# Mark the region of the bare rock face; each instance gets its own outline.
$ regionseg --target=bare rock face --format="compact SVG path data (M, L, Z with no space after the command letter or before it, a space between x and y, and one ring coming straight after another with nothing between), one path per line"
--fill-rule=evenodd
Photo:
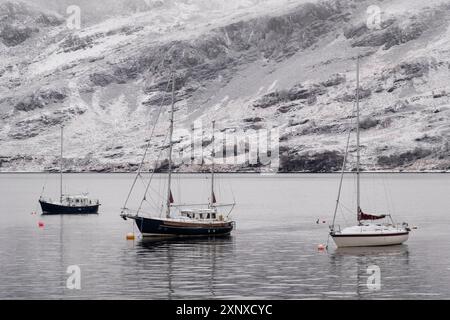
M422 159L432 154L432 150L423 149L418 147L413 150L401 153L393 154L389 156L380 156L378 159L378 164L384 167L390 168L394 168L412 164L415 160Z
M20 44L29 38L30 38L34 30L28 27L18 27L10 25L5 25L2 29L0 33L0 37L2 40L3 44L4 44L9 47L15 46Z
M342 164L344 156L335 151L322 151L324 152L314 153L312 152L299 155L300 154L292 154L289 152L283 154L280 160L281 162L281 172L329 172L338 171Z
M360 97L363 150L368 159L362 169L422 170L446 170L450 165L448 124L450 117L449 73L450 68L448 30L450 23L450 8L449 4L417 3L415 8L406 0L395 0L398 5L409 9L399 12L388 9L390 0L379 1L380 7L386 8L379 28L368 28L364 22L371 0L328 0L294 6L290 0L279 0L287 6L268 0L258 1L258 10L248 9L243 4L218 16L217 8L204 8L208 13L207 19L202 18L194 1L126 1L126 7L108 10L109 19L97 24L90 20L91 24L75 32L60 25L63 21L57 14L12 0L0 3L0 140L2 144L1 170L10 170L53 166L43 155L53 152L50 140L57 136L57 127L64 123L68 141L74 141L73 152L81 154L70 163L79 171L136 170L143 145L147 144L149 123L153 124L160 104L165 107L151 144L150 157L158 155L167 132L166 120L171 90L168 80L172 70L176 71L177 80L175 89L177 129L188 130L196 120L216 119L220 131L245 135L251 129L276 129L280 130L281 171L325 172L339 170L348 132L354 135L355 69L357 53L362 57ZM180 152L191 151L186 135L175 140ZM259 164L233 166L225 170L260 170ZM211 143L204 125L205 140L200 143L207 149ZM205 170L204 166L179 167L186 171ZM120 19L114 16L113 12L120 12ZM155 17L165 17L155 23Z
M117 78L112 75L100 73L94 73L89 76L90 81L95 85L97 86L104 87L108 86L109 84L117 82Z
M43 89L30 95L25 97L13 107L18 111L24 111L28 112L37 109L41 109L48 105L52 103L58 103L63 101L67 98L67 94L64 89L55 90L53 89L49 89L47 90Z
M352 47L383 47L384 50L415 40L422 36L425 32L437 24L440 20L446 17L441 13L449 8L444 5L438 9L434 8L427 8L419 13L406 18L402 17L383 17L380 26L376 28L369 29L366 24L361 23L349 27L344 34L346 38L352 41Z
M339 101L352 102L356 101L356 96L354 92L350 92L352 93L347 93L343 95L337 99ZM371 96L372 92L371 89L367 88L360 88L359 93L359 99L365 99Z
M360 128L364 130L367 130L375 127L381 122L377 119L375 119L371 117L366 117L360 121Z
M337 86L346 82L346 76L342 74L333 74L329 79L321 83L323 86L328 87L332 87Z
M33 9L24 3L12 1L7 1L0 4L0 38L3 44L9 47L14 47L20 45L33 36L33 34L40 32L40 27L54 27L60 25L63 20L56 16L40 12Z
M302 102L310 102L315 101L316 97L322 95L326 93L326 88L322 85L315 84L306 87L300 84L293 87L289 90L283 90L270 93L265 95L253 103L254 108L261 108L263 109L277 105L281 103L289 102L298 100Z
M96 34L98 35L91 36L81 37L77 35L71 35L67 36L60 46L63 52L72 52L89 48L93 47L95 43L95 39L102 36L101 34Z

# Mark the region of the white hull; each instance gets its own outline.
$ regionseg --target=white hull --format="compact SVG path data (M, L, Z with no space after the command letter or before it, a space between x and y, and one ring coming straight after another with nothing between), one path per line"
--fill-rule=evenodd
M355 234L353 235L346 235L332 236L333 239L337 247L358 247L381 246L399 245L408 240L409 233L404 233L402 234L388 234L384 235L376 234L372 236L369 235L359 236Z

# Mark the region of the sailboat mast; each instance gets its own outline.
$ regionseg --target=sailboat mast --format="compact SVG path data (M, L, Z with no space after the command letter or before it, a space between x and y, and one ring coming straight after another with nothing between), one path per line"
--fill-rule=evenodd
M215 122L213 119L212 124L212 148L211 157L212 161L211 168L211 186L210 205L211 209L214 205L215 200L214 189L214 175L215 167L214 169L215 161L215 147L214 142L215 138L214 134L215 126Z
M61 128L61 135L60 140L61 138L60 145L60 201L62 204L63 194L63 131L64 127L62 125Z
M357 216L359 216L360 208L360 112L359 101L360 97L359 94L360 86L359 88L360 66L360 58L358 54L357 61L357 68L356 83L357 81L356 96L357 121L357 126L356 130L357 136L357 170Z
M172 165L172 146L174 119L174 114L175 92L175 75L176 74L172 73L172 100L170 114L170 118L169 141L169 157L168 162L169 160L168 167L168 185L167 202L167 206L166 217L170 219L170 209L172 200L171 187Z

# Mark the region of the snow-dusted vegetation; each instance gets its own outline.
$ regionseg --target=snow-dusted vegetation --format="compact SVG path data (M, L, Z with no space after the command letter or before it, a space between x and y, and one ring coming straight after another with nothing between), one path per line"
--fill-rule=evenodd
M356 57L361 54L362 167L367 170L450 170L450 5L445 1L371 0L290 1L286 0L213 1L209 0L112 1L102 14L96 14L100 8L88 7L88 1L78 1L82 11L82 29L74 30L67 29L64 1L0 1L0 171L52 170L57 164L59 125L65 125L67 168L76 171L127 171L135 169L148 141L149 131L160 104L167 105L170 101L164 98L171 66L177 73L177 98L176 129L188 132L195 121L202 121L206 141L210 135L209 122L215 118L218 131L245 135L246 130L278 128L280 135L280 170L325 172L339 170L346 141L346 135L352 124L352 110L354 104ZM152 157L156 158L168 127L166 111L151 143ZM367 7L377 5L381 10L380 26L371 29L367 24ZM179 134L174 151L184 152L190 148L189 135ZM255 166L240 164L218 167L223 170L260 170ZM188 171L206 170L200 165L180 165L177 170Z

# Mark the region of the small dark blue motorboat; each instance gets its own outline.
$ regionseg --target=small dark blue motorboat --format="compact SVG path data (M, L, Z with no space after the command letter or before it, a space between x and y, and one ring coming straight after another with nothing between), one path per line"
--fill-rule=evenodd
M61 144L60 167L60 195L58 201L53 201L50 199L43 198L42 193L39 201L43 214L97 214L100 204L98 199L92 199L88 198L86 194L80 195L64 195L63 192L63 127L61 127Z
M50 199L48 200L41 197L39 201L43 214L97 214L100 205L98 200L94 200L90 199L85 196L63 196L61 201L54 202Z

